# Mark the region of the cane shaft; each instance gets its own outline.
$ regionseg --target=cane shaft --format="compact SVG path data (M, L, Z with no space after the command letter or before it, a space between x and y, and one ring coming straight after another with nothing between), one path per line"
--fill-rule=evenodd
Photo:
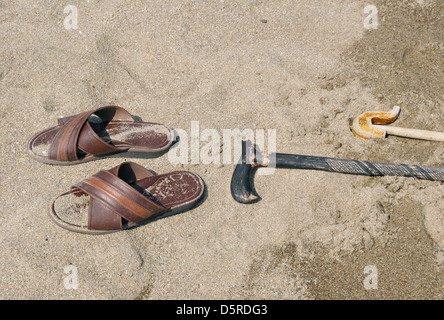
M314 170L320 170L324 171L356 175L375 176L392 176L413 177L419 179L437 181L444 181L444 168L440 167L430 167L415 165L400 164L344 159L324 157L276 153L269 156L270 162L268 166L274 166L277 168L288 168Z

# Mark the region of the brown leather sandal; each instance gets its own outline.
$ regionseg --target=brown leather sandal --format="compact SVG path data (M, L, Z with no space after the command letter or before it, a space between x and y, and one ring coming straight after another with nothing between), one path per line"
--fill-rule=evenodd
M60 195L54 200L50 212L50 217L57 225L72 231L91 234L101 234L119 231L139 225L145 221L151 221L155 218L168 216L189 209L196 204L202 196L204 191L204 184L200 177L188 171L178 171L159 175L155 175L143 167L133 162L125 162L109 170L102 170L90 177L72 186L71 190Z
M46 129L34 135L29 141L27 147L29 153L32 158L38 161L50 164L76 164L124 152L148 153L153 154L162 152L169 148L174 140L173 130L161 124L137 121L125 109L115 106L106 106L93 111L89 111L73 116L59 118L57 126Z

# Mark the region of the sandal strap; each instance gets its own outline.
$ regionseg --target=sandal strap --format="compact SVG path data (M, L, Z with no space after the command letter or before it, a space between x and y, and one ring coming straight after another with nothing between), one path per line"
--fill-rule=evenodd
M66 161L73 161L78 160L78 149L86 153L97 155L101 155L118 152L127 150L116 147L99 137L92 128L88 120L91 115L95 114L101 118L104 122L113 120L130 121L134 121L131 115L123 108L115 106L107 106L91 111L84 112L77 115L59 119L60 129L56 134L50 147L48 157L53 160Z
M103 170L84 180L73 186L73 189L78 189L91 196L88 227L91 229L107 229L112 226L121 228L121 222L122 218L133 223L137 223L151 216L168 209L152 201L128 184L152 175L149 171L142 167L130 162L127 162L119 166L108 171ZM122 179L118 176L119 170L124 164L128 165L134 176L130 179L126 174ZM141 168L146 171L142 174Z

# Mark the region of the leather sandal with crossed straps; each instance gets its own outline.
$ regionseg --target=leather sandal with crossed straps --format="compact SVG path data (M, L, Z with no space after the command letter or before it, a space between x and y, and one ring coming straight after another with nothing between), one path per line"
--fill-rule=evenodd
M59 118L57 126L46 129L34 135L29 141L27 147L30 156L35 160L49 164L63 165L68 164L76 164L125 152L133 152L137 154L159 154L168 149L174 141L174 134L173 130L161 124L137 121L125 109L115 106L107 106L91 111L84 112L73 116Z
M203 180L195 174L187 171L179 171L163 174L155 175L143 167L133 162L125 162L109 170L102 170L90 177L72 186L71 190L60 195L55 199L49 212L51 219L58 225L66 229L77 232L91 234L103 234L128 229L157 218L172 215L189 209L196 205L202 197L204 190Z

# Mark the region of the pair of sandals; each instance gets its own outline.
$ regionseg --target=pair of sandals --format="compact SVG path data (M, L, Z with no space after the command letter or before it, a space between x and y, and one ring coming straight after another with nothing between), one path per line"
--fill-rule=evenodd
M58 196L51 205L50 217L57 225L72 231L90 234L103 234L128 229L157 217L171 215L191 208L201 199L204 189L203 180L197 175L187 171L177 171L156 175L138 164L128 161L108 170L102 170L88 178L72 186L70 190ZM33 159L44 163L56 165L68 165L77 164L126 152L157 155L167 150L175 140L173 130L161 124L137 121L125 109L115 106L107 106L92 111L84 112L74 116L59 118L58 125L39 132L30 139L27 146L28 152Z

